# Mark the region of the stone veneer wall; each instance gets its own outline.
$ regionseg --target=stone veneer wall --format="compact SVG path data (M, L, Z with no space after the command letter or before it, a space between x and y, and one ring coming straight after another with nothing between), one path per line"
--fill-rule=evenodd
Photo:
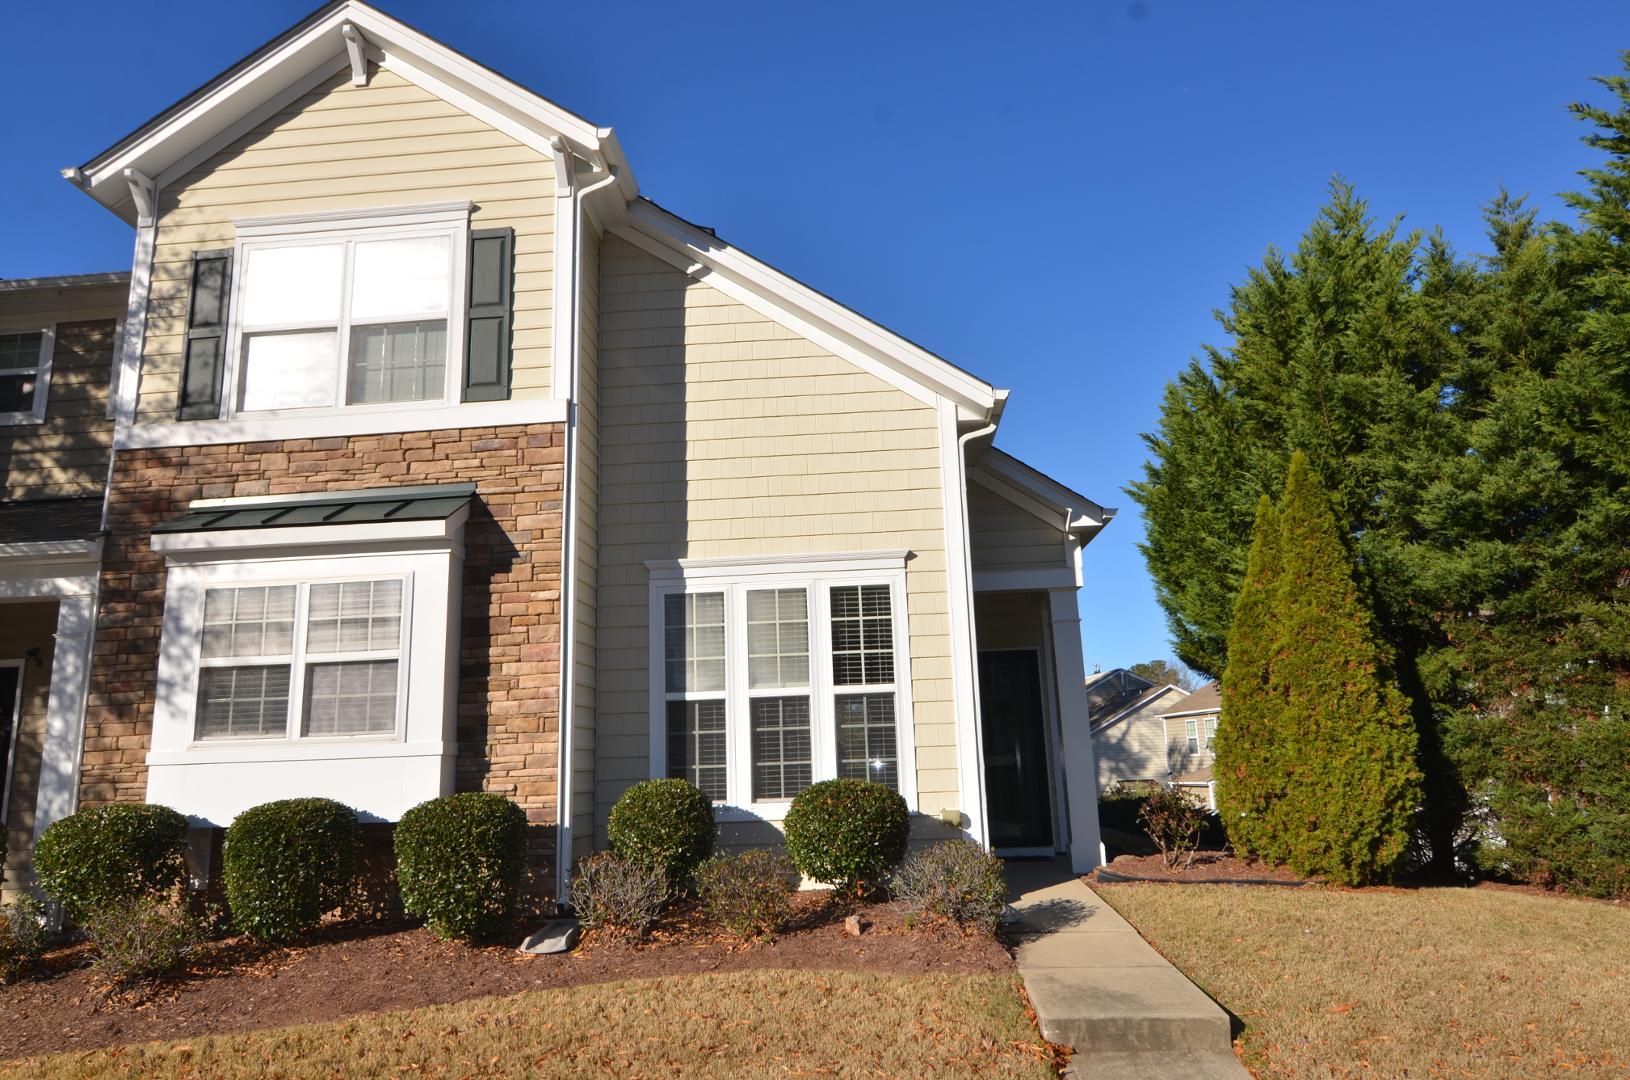
M534 864L547 868L557 816L563 425L522 426L119 451L112 478L98 622L91 669L80 792L80 807L144 799L166 576L164 556L150 550L151 527L182 512L192 499L289 494L386 486L473 481L479 491L465 530L458 711L457 789L497 791L518 801L535 827Z

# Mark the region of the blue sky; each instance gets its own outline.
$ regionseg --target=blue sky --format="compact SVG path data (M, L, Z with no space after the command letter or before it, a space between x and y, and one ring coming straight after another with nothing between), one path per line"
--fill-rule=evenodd
M1630 7L1618 3L1374 2L1362 6L1249 0L1080 0L1071 4L855 3L570 4L486 0L384 0L387 10L619 134L647 195L1012 393L998 444L1122 513L1088 549L1082 607L1087 669L1169 655L1166 630L1136 546L1143 530L1123 486L1138 476L1164 382L1219 333L1210 314L1270 244L1292 245L1322 203L1332 174L1350 178L1381 219L1404 213L1407 227L1441 226L1462 250L1480 250L1479 206L1503 183L1554 216L1576 170L1594 161L1565 105L1597 94L1588 76L1615 71L1630 40ZM58 177L310 11L308 0L118 2L82 0L71 7L10 4L0 20L9 49L8 77L16 92L0 115L1 277L127 268L130 231Z

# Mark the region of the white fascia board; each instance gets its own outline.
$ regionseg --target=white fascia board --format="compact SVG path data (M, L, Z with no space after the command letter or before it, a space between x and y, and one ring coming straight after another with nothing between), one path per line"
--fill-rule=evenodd
M440 548L456 546L470 510L468 504L444 519L376 522L250 529L208 530L152 534L151 549L171 556L235 556L251 550L258 552L319 547L360 548L371 545L428 545Z
M278 441L289 439L339 437L537 424L560 424L566 421L569 403L562 399L544 398L385 409L377 411L352 408L313 415L243 416L214 420L148 422L115 429L115 450Z
M738 580L755 572L766 575L779 573L818 574L823 573L898 570L904 566L912 553L907 550L881 550L875 551L708 558L692 558L672 560L648 560L645 564L653 582L701 581L724 578Z
M991 415L998 397L995 388L862 316L650 202L639 199L628 206L625 222L612 230L643 249L688 272L707 271L705 282L864 368L880 374L879 366L894 374L888 380L928 404L943 398L985 420Z
M1053 505L1069 514L1069 529L1099 529L1114 517L1114 511L1075 491L1002 451L992 447L979 459L979 467L1004 480L1013 487L1028 493L1044 503Z
M618 166L632 198L638 189L618 147L604 138L607 132L358 0L349 0L328 8L274 46L256 55L174 111L162 116L78 170L64 170L70 179L127 221L135 222L123 170L132 167L163 182L184 160L193 165L223 144L223 134L241 135L250 116L262 119L277 107L332 75L352 68L342 26L353 23L368 40L368 53L403 76L511 136L546 153L549 140L557 135L568 140L581 157Z
M1165 713L1161 714L1161 719L1177 719L1220 714L1221 708L1220 706L1203 709Z

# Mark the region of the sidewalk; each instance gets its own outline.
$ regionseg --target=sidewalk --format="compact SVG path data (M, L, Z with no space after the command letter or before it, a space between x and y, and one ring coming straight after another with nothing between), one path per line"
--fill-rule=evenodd
M1229 1015L1149 946L1132 926L1072 873L1065 860L1008 863L1010 897L1009 930L1018 942L1017 962L1045 1039L1076 1049L1067 1075L1106 1080L1117 1077L1182 1077L1186 1080L1239 1080L1248 1076L1232 1052Z

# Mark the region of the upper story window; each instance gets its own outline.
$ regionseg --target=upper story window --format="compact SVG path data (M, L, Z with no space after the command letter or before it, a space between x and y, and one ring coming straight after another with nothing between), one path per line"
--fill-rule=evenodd
M1185 720L1186 747L1189 754L1198 753L1202 748L1208 752L1212 749L1216 732L1217 718L1211 717L1200 720L1190 718Z
M449 359L460 357L465 221L460 220L409 227L389 225L240 241L235 355L238 359L228 399L230 411L242 414L457 401L459 365Z
M34 423L43 420L46 411L54 334L49 328L11 331L0 330L0 425Z

